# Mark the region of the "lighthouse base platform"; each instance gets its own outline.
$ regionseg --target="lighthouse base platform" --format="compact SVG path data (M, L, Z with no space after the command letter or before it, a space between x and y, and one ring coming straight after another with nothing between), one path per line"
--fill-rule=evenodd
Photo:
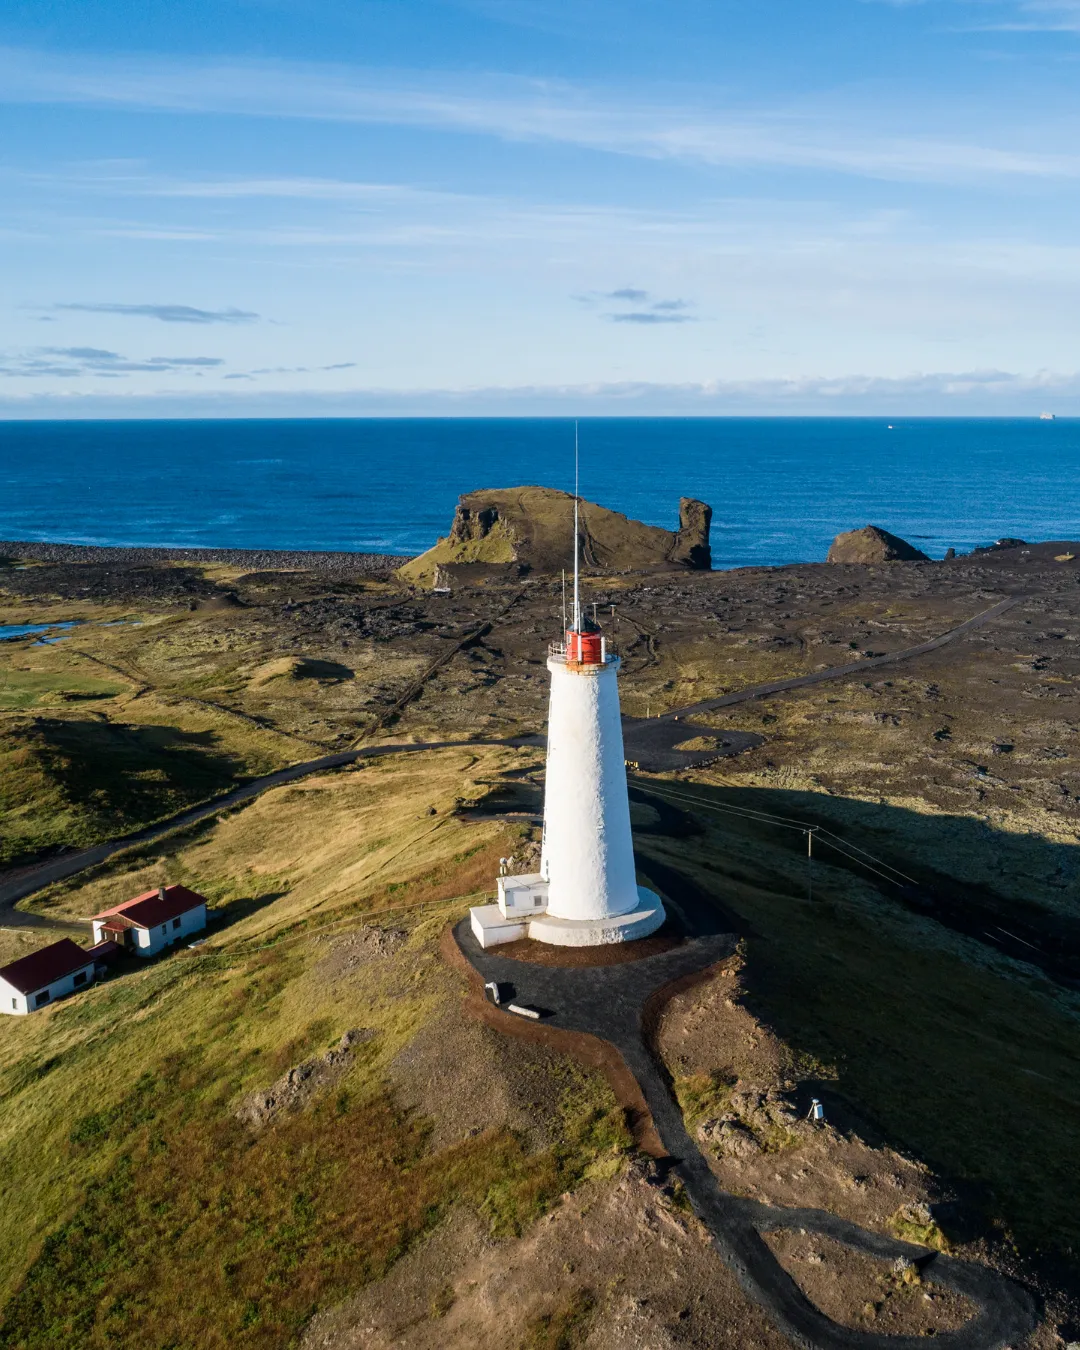
M597 919L576 919L562 918L546 913L511 918L496 904L473 907L470 912L471 930L481 947L485 948L526 938L552 945L578 947L598 946L631 941L649 936L658 930L665 921L666 914L660 897L646 888L638 886L638 906L626 913Z

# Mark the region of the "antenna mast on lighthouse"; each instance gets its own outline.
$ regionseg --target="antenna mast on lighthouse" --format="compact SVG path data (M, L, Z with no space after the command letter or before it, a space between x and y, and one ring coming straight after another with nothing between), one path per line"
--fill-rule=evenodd
M580 596L579 591L579 444L578 423L575 419L575 483L574 506L574 570L573 593L573 632L579 633L581 629Z

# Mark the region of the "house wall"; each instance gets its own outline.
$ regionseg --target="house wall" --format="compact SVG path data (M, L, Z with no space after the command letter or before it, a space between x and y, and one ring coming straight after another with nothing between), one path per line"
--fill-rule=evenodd
M24 1014L28 1011L25 996L8 984L6 980L0 979L0 1012L17 1015Z
M142 957L149 957L197 932L206 928L206 906L201 904L177 917L179 921L179 927L174 926L175 920L170 920L164 925L156 925L150 929L135 929L134 934L137 954Z
M0 1012L16 1015L24 1014L38 1010L37 995L46 990L50 996L40 1007L46 1007L55 1001L73 992L78 988L85 988L94 981L94 964L92 960L87 965L52 983L26 995L20 993L4 980L0 979ZM85 974L86 978L79 986L75 985L75 977L80 974Z

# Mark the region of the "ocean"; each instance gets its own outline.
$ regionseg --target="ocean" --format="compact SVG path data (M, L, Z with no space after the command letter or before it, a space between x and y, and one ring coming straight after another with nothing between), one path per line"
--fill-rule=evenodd
M0 539L112 545L366 551L415 555L448 530L457 496L472 489L534 484L573 490L573 423L564 419L306 419L302 420L0 421ZM917 419L913 420L794 418L638 419L585 419L580 423L582 495L648 523L674 528L680 495L699 497L713 506L713 566L730 567L822 560L835 533L871 523L890 529L938 558L951 546L962 552L1005 535L1032 540L1080 537L1080 419Z

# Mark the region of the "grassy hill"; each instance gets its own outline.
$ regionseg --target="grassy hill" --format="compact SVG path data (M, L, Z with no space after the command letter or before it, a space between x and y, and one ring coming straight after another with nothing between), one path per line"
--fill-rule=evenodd
M39 908L57 914L81 915L166 877L200 887L214 902L210 942L133 969L31 1018L0 1020L0 1298L0 1345L19 1350L48 1346L287 1345L316 1308L376 1279L455 1206L469 1206L495 1234L518 1231L604 1156L616 1156L628 1141L606 1086L570 1066L551 1110L554 1141L543 1146L495 1115L487 1127L431 1149L431 1118L402 1106L392 1086L394 1058L425 1028L456 1017L462 988L437 955L438 933L490 879L511 843L499 823L465 825L450 809L472 771L495 769L507 753L492 751L482 761L462 751L384 762L272 792L242 811L150 854L131 853L74 889L43 896ZM352 1029L363 1033L330 1089L256 1130L236 1117L237 1104L309 1057L322 1055ZM355 934L373 934L375 956L352 966L334 953Z

